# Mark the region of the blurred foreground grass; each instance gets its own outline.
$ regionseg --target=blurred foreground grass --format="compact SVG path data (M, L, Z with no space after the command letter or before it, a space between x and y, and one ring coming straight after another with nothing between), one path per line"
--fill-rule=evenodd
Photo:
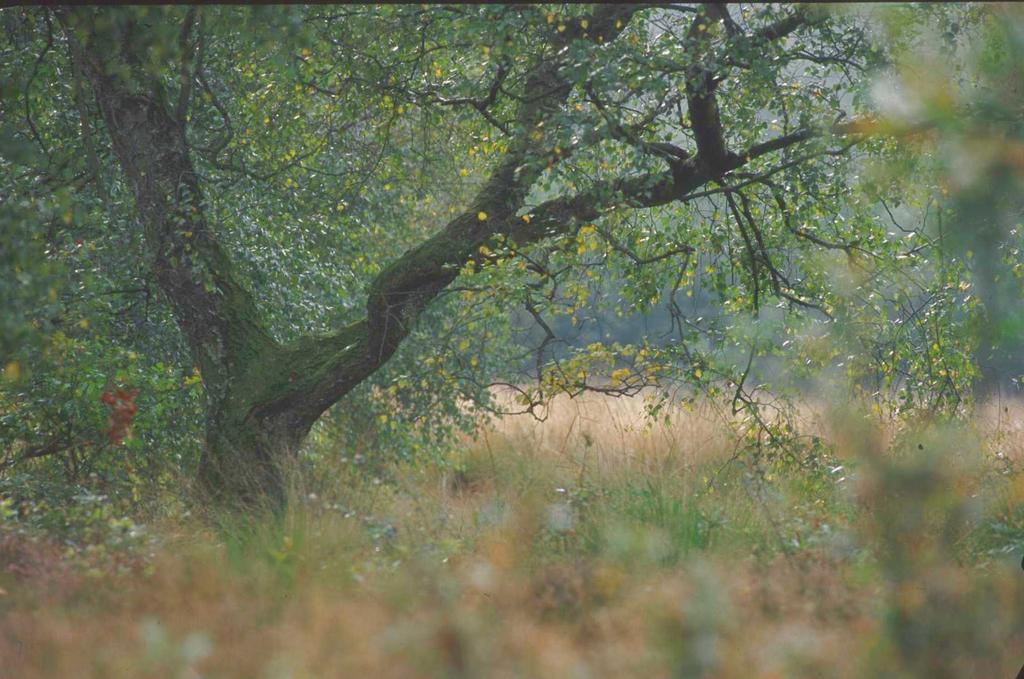
M0 541L0 678L75 677L263 678L396 677L1013 677L1024 660L1024 574L1018 565L1024 540L1024 407L991 406L969 426L934 425L886 431L862 417L807 413L804 433L832 442L836 453L784 464L753 464L709 412L673 412L668 423L645 424L639 399L589 399L557 402L547 422L508 418L459 446L447 467L384 464L336 453L298 475L291 510L280 520L173 515L140 526L115 524L101 536L53 536L28 530L7 505Z

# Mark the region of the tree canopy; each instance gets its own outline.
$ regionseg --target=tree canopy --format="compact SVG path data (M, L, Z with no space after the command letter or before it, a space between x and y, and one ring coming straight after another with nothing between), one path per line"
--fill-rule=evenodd
M780 5L669 5L455 5L12 9L4 11L2 161L4 264L18 274L5 280L3 434L11 446L6 463L57 456L69 475L104 463L127 475L155 462L117 417L142 434L151 427L212 496L228 499L284 498L282 470L327 411L345 427L415 423L420 435L467 417L467 403L496 408L486 387L501 383L515 390L516 408L537 413L555 392L651 393L662 399L721 397L760 428L773 426L762 412L765 400L828 369L842 373L867 394L894 396L903 409L957 409L978 381L978 346L1007 347L1013 323L994 334L963 332L985 307L1010 307L1019 250L1004 248L1010 224L978 242L944 233L956 213L934 157L911 152L961 112L954 96L900 116L879 108L878 74L890 71L916 36L898 11L881 30L861 11ZM979 8L914 9L944 33L943 49L956 54ZM973 291L967 275L974 254L999 266L981 269L985 290ZM1000 348L1001 375L1021 365Z

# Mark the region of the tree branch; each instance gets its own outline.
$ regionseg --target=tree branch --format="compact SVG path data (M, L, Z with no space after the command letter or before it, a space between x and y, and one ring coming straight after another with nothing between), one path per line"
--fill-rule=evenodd
M190 35L196 20L197 10L196 6L191 6L186 15L179 38L179 48L182 54L179 69L179 92L175 115L175 119L181 124L184 124L188 110L194 76L190 67L192 60L192 51L189 45Z
M203 195L186 146L184 124L165 104L159 83L140 80L140 56L132 52L134 42L123 38L132 27L124 21L115 21L101 29L90 13L61 8L54 11L67 34L75 56L95 94L116 155L132 187L137 210L145 230L145 242L156 282L167 297L201 368L205 385L214 399L223 398L231 380L246 372L254 358L275 345L261 323L254 300L237 279L232 266L205 219ZM111 45L118 45L111 55Z
M532 96L521 98L515 121L516 134L506 153L465 211L449 222L444 228L385 267L370 285L366 319L324 338L304 338L288 349L282 360L290 365L294 380L264 392L268 398L255 409L263 417L292 411L310 424L324 411L389 359L431 300L455 280L464 264L488 241L509 231L533 184L546 167L547 147L542 125L560 108L572 90L572 84L562 73L562 59L540 58L524 84L524 91ZM633 15L643 7L632 5L601 5L591 14L562 33L551 32L552 47L560 48L578 37L602 44L613 40L624 31Z

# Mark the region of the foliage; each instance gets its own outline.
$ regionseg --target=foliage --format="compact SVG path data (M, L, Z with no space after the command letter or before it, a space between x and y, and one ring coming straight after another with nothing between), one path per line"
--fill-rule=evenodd
M936 26L943 56L963 66L956 77L998 83L1012 77L1013 62L999 56L1016 43L988 13L968 7L868 13L779 6L626 8L485 5L412 7L140 8L63 13L40 9L5 10L4 193L19 199L5 202L5 260L23 284L5 298L3 424L6 462L31 465L34 475L140 496L139 480L167 486L196 472L203 434L211 457L210 429L230 439L227 423L260 410L246 400L243 415L222 411L220 372L181 309L190 307L153 274L158 230L125 166L87 46L122 35L139 68L112 53L100 55L115 86L136 87L179 120L185 154L197 173L199 226L173 227L196 281L210 293L219 277L241 282L211 299L251 298L263 339L244 341L244 399L293 401L325 387L319 373L334 341L376 312L372 292L417 268L416 254L465 248L468 256L429 273L446 282L415 309L386 368L340 351L340 365L367 373L345 387L345 403L317 425L307 451L316 455L431 457L453 429L471 430L480 411L500 409L487 388L499 382L519 390L514 408L539 415L557 393L650 393L652 416L674 401L720 398L739 414L738 439L753 461L827 459L793 433L791 395L829 383L873 401L879 415L906 419L963 412L979 379L979 357L994 340L984 330L1008 292L984 294L985 263L1000 259L1014 272L1013 226L1007 223L991 257L964 240L963 214L982 214L943 172L959 157L962 110L995 125L1008 105L991 85L954 90L938 76L913 82L922 95L910 109L892 112L878 79L896 78ZM139 389L131 439L111 443L103 392ZM483 205L506 162L530 181L501 190L523 195L508 218ZM565 90L532 114L527 86L552 68ZM737 157L677 195L660 196L681 177L721 162L723 150ZM486 231L472 244L437 240L462 218ZM551 219L546 211L575 195L587 205ZM229 253L230 275L203 248L209 239ZM932 139L944 140L948 158L930 153ZM264 340L278 353L262 357Z

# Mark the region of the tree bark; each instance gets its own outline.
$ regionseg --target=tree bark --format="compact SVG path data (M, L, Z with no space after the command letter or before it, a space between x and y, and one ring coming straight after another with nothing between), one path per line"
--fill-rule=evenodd
M197 477L198 490L202 497L218 505L240 504L247 507L264 507L273 510L285 506L287 469L307 434L308 429L284 416L265 418L239 413L221 412L214 410L207 415L205 450L200 461Z

